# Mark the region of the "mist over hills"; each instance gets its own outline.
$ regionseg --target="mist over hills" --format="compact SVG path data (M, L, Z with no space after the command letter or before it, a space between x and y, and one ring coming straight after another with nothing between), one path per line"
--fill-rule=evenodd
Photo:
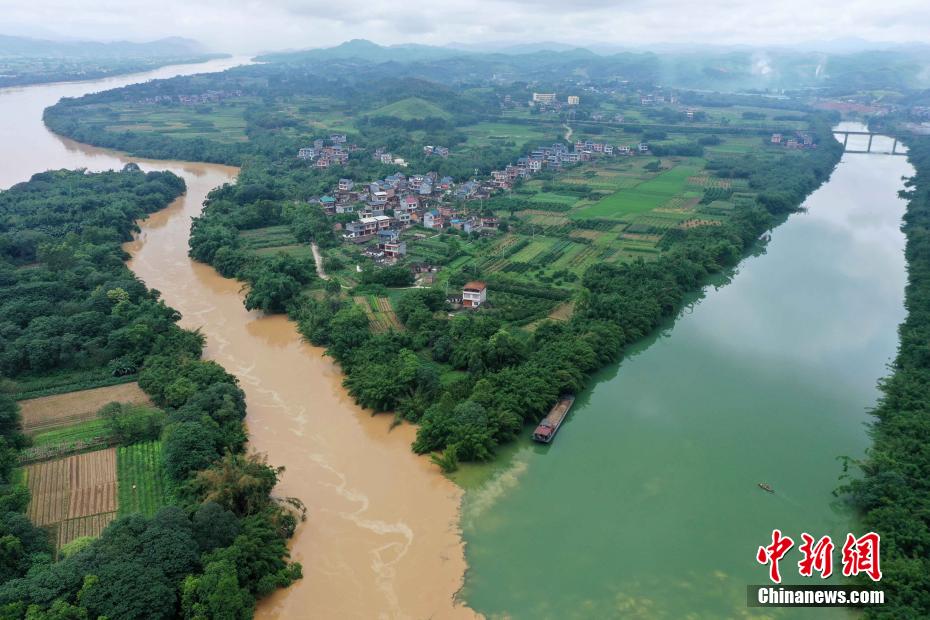
M147 42L116 41L112 42L84 41L65 41L14 36L0 34L0 57L66 58L73 59L87 58L102 59L118 59L191 56L204 54L208 51L198 42L191 39L176 37L169 37Z
M850 39L823 43L823 51L805 46L756 48L746 46L718 47L657 46L652 49L598 50L548 43L493 46L484 51L481 46L441 47L421 45L382 46L367 40L355 39L333 47L263 54L257 60L295 65L327 65L316 70L344 75L362 75L366 72L358 65L377 65L382 76L414 77L449 83L488 80L516 80L545 83L569 78L645 82L678 87L727 91L748 90L772 91L805 89L924 88L930 86L930 57L927 46L916 44L890 44L886 50L864 49L868 42Z

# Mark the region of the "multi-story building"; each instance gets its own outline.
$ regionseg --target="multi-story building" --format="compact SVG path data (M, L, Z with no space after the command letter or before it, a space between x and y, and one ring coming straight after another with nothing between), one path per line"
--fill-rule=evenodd
M476 308L487 301L487 292L486 283L479 281L472 281L465 284L463 288L462 299L462 306Z

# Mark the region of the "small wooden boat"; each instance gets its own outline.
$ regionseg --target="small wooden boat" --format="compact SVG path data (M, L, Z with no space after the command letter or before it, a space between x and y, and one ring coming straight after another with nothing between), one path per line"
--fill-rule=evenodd
M773 488L770 484L761 482L759 483L758 484L759 488L769 493L775 493L774 489Z

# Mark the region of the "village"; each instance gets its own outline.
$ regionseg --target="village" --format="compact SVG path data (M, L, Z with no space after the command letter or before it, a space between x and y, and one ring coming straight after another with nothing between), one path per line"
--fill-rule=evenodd
M517 184L544 170L556 170L600 157L628 156L649 153L647 143L618 146L587 140L578 140L571 147L561 143L538 147L501 170L493 170L487 177L457 183L449 176L440 177L436 172L407 175L397 172L382 179L359 183L343 177L330 194L311 198L309 202L319 204L327 216L355 216L335 218L334 227L346 242L365 247L364 254L378 264L395 264L408 254L404 234L415 240L427 237L430 231L440 232L451 229L467 234L492 235L498 231L498 219L490 212L482 211L481 202L498 193L510 190ZM313 161L314 167L323 168L347 163L349 152L360 150L355 144L348 144L345 134L333 134L326 140L317 139L312 146L299 149L297 158ZM382 162L403 166L404 161L379 148L373 155ZM424 146L426 154L448 157L448 148ZM421 230L404 232L416 228Z

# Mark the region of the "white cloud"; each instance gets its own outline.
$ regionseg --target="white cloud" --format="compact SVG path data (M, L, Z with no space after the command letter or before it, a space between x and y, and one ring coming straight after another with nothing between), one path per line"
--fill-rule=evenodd
M352 38L368 38L381 43L429 43L500 41L526 42L548 40L587 45L643 45L654 43L785 44L852 37L891 42L926 41L930 30L930 4L923 0L897 0L879 3L872 0L783 0L779 2L718 0L624 0L609 2L598 0L406 0L402 3L379 0L273 0L164 0L149 4L110 0L0 0L0 31L7 34L55 32L72 38L143 39L177 35L195 38L219 50L246 52L269 49L327 46Z

